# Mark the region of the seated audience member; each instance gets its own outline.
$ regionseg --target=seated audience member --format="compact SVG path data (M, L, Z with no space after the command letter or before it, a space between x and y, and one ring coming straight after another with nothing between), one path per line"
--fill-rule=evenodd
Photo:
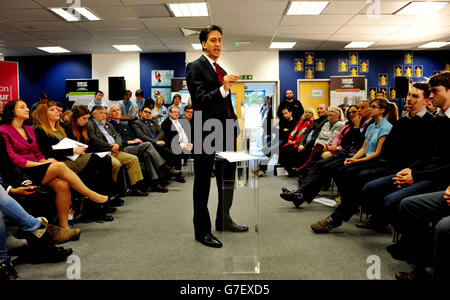
M122 115L120 120L126 124L130 121L135 120L138 116L138 110L135 104L130 100L132 95L131 91L127 89L124 93L124 100L119 102L118 105Z
M353 126L342 139L340 144L342 148L337 155L318 161L314 164L312 170L308 172L306 177L299 177L299 189L295 191L290 191L285 188L282 189L283 191L280 196L287 201L292 201L295 206L299 207L302 203L303 198L307 203L311 203L314 198L327 183L328 185L332 177L333 171L344 165L344 161L348 158L354 156L355 154L363 145L368 127L373 123L373 119L370 117L369 102L370 101L364 100L358 104L358 116L352 119Z
M186 105L184 108L184 119L190 123L191 125L191 121L193 116L194 110L192 105Z
M137 109L137 112L143 106L145 101L144 100L144 91L140 89L139 89L135 92L135 96L136 98L133 102Z
M341 109L337 107L330 107L328 111L328 119L329 121L325 123L320 132L316 140L313 148L310 154L308 159L302 166L298 168L294 168L294 171L303 173L311 170L313 164L316 160L320 159L323 153L328 150L328 146L331 146L331 143L337 136L341 131L345 124L343 118L343 113Z
M171 107L177 107L179 110L179 116L180 118L184 118L184 109L185 105L181 103L181 101L182 99L180 94L175 94L173 97L172 101L173 101L171 106L168 108L168 112L169 111Z
M39 101L34 103L31 108L30 113L30 117L31 117L33 112L37 109L40 104L44 104L50 101L50 96L46 93L45 92L41 94L40 99Z
M166 145L170 148L175 155L174 168L181 171L181 160L184 154L190 154L193 148L193 144L189 140L187 135L179 119L179 110L177 106L172 106L169 110L169 117L162 123L161 128L164 133L164 141Z
M279 141L280 145L284 145L289 139L289 136L292 131L295 127L298 121L295 121L292 116L292 112L289 107L287 107L282 110L283 119L280 120L279 125Z
M152 119L157 121L159 125L161 125L163 121L167 118L168 114L167 106L166 108L164 105L165 100L163 96L158 96L156 99L155 107L152 110L151 117Z
M285 100L281 102L278 108L277 115L278 119L282 120L283 118L283 114L282 112L285 107L289 107L291 112L292 112L292 116L296 124L300 119L301 117L304 113L304 109L302 103L298 100L294 98L294 94L293 90L289 89L285 91Z
M399 212L406 253L406 261L413 266L413 271L409 273L401 272L397 272L395 276L397 280L426 280L431 279L435 280L448 281L450 278L450 260L449 256L450 248L450 186L443 192L437 192L407 197L401 201ZM435 223L433 233L430 227L430 223ZM428 272L428 267L432 267L432 272Z
M382 203L383 213L387 221L395 226L399 223L399 206L401 201L406 197L443 190L448 185L450 170L450 157L447 150L450 149L450 140L445 138L450 130L450 72L445 72L433 76L429 81L430 91L430 98L434 106L440 108L439 113L433 118L431 128L428 132L431 142L426 144L430 149L423 158L396 173L371 181L364 186L363 193L370 196L370 201L374 203ZM391 247L388 251L397 253L402 251L400 243Z
M68 124L72 121L71 120L73 114L72 110L66 110L63 114L63 120L64 124Z
M155 120L151 119L151 110L147 107L142 107L139 113L140 118L132 122L130 126L137 138L138 138L144 142L150 142L166 161L167 165L172 168L178 167L178 160L177 156L173 154L171 150L164 140L164 132ZM176 180L177 182L184 183L185 181L181 173L177 175Z
M8 192L6 192L3 183L0 187L0 281L9 280L21 280L13 266L7 252L6 237L6 230L3 213L9 218L16 222L28 243L28 258L30 263L42 263L61 262L66 260L68 256L72 254L72 249L56 248L52 243L62 240L67 233L65 229L49 224L46 218L43 217L35 218L27 213L10 195L26 195L34 193L34 186L20 187L16 188L8 187Z
M358 174L359 180L365 184L370 181L387 175L395 173L414 164L419 160L430 155L432 142L430 139L430 135L433 117L426 109L426 104L430 94L429 86L425 83L414 83L412 87L409 91L406 100L406 107L408 107L408 114L396 122L383 145L381 161L377 164L365 169ZM371 214L370 218L366 221L357 223L357 227L368 229L374 229L385 228L386 221L383 216L382 204L380 200L372 199L372 195L363 193L361 197L363 200L363 207L366 212ZM405 151L405 149L414 149L414 151Z
M344 162L344 166L340 166L335 172L334 178L339 190L341 198L341 203L336 209L332 215L310 226L315 233L327 233L332 229L341 226L342 222L350 219L358 206L360 200L358 196L362 188L361 184L357 175L362 170L378 162L380 157L383 144L392 128L392 124L387 121L389 113L395 109L388 101L382 98L377 98L370 103L371 116L375 122L370 125L366 133L366 138L362 147L353 157L347 158Z
M93 107L96 106L103 106L107 108L110 104L108 100L103 99L104 95L105 94L101 91L97 91L95 95L95 98L87 105L87 109L88 107L89 111L92 111Z
M106 108L101 106L95 106L92 111L92 116L89 120L87 125L89 142L87 143L93 152L111 152L112 166L112 177L114 182L117 182L117 178L122 165L126 167L131 187L131 195L146 196L149 194L138 187L143 184L143 176L140 167L138 157L134 155L121 151L123 147L121 137L115 130L113 125L107 121L107 115Z
M376 98L381 98L386 99L385 94L383 91L378 91L376 94Z
M142 107L138 109L138 114L139 112L139 110L144 106L150 107L152 111L153 111L153 110L155 106L155 101L151 98L147 98L145 101L143 106L140 106Z
M314 122L315 116L315 112L313 108L307 108L304 114L301 119L290 133L287 142L280 148L279 157L279 163L288 167L292 167L293 162L298 151L298 147L304 135Z
M430 99L427 99L427 103L426 107L428 112L432 114L434 117L438 113L438 109L435 107Z
M111 195L111 188L112 180L110 175L112 172L111 163L111 159L107 156L103 158L92 153L86 153L88 148L83 146L77 146L73 148L53 150L53 146L57 144L68 136L66 132L59 122L59 112L55 103L50 101L46 104L40 105L36 111L36 116L37 124L35 132L37 143L42 154L46 157L50 157L64 163L70 169L77 174L88 187L99 193L107 195ZM123 200L113 198L108 203L109 206L123 206ZM104 216L103 221L112 221L112 217ZM79 155L75 160L67 158L75 155Z
M167 166L165 161L150 142L144 142L136 137L134 133L129 126L120 122L120 110L117 105L111 105L108 110L108 116L116 131L122 138L123 147L123 151L138 156L139 160L144 164L145 170L150 174L151 186L152 191L161 192L168 192L167 188L162 187L160 183L160 176L164 177L167 174L177 175L179 172ZM161 182L165 179L161 178Z
M317 110L319 118L315 120L312 125L304 135L302 139L299 144L295 158L293 164L294 167L298 167L304 164L308 158L323 127L328 121L328 106L324 104L319 104Z
M68 223L68 212L71 202L70 187L95 202L107 205L110 199L106 196L97 193L89 189L80 179L77 175L64 164L52 158L46 159L44 155L40 152L33 129L29 126L22 123L29 118L29 110L23 100L14 100L5 105L5 112L0 131L5 140L6 150L14 163L19 166L31 181L37 185L48 185L55 191L56 195L55 201L57 205L59 226L63 228L69 228ZM80 233L80 230L73 230L73 239L77 239Z

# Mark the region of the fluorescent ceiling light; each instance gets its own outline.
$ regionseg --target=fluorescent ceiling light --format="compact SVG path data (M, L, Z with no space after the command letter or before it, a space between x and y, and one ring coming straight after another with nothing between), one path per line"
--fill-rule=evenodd
M449 3L447 2L411 2L393 14L400 15L417 15L421 16L428 15L432 15L436 13L443 8Z
M293 48L296 44L296 42L272 42L272 44L270 46L271 49L288 49Z
M113 45L113 47L122 52L131 52L142 51L143 49L136 45Z
M96 15L86 8L74 8L76 11L85 17L89 20L92 21L96 21L101 20L100 18L96 16Z
M78 18L72 14L67 12L67 11L62 8L50 8L51 12L52 11L66 20L70 22L79 21L80 21L80 18Z
M329 3L329 1L293 1L290 7L287 12L287 15L320 15Z
M347 48L367 48L375 43L373 42L352 42L348 44L344 47Z
M446 46L450 44L450 42L431 42L427 43L418 47L419 48L440 48Z
M208 7L206 2L201 2L197 3L172 3L168 4L169 9L171 10L175 17L204 17L209 16Z
M200 44L192 44L192 47L196 50L202 50L202 45Z
M68 50L61 47L36 47L40 50L50 53L69 53L72 52Z

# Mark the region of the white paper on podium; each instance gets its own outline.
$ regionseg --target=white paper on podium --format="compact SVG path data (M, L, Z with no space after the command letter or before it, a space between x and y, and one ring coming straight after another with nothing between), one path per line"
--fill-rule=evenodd
M229 161L230 162L235 162L253 160L258 160L265 159L260 157L250 155L246 153L242 152L218 152L217 155Z
M111 152L99 152L94 154L98 155L100 158L103 158L107 155L111 154Z
M79 147L85 147L87 150L88 146L89 145L84 144L68 138L65 138L62 140L57 144L52 146L53 150L57 150L72 149L78 146ZM71 156L67 156L67 158L73 161L74 161L81 155L79 154L75 154Z

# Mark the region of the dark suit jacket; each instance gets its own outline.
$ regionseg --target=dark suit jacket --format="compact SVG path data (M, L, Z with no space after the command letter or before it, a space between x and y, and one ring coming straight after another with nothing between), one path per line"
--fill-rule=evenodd
M157 121L151 119L147 122L149 122L153 132L156 138L152 138L147 128L145 122L139 119L131 122L130 121L130 126L131 128L134 132L137 137L138 138L145 142L150 142L155 145L157 141L163 141L164 139L164 132L158 124Z
M186 68L186 78L188 87L191 97L193 107L195 112L193 118L193 124L200 121L196 117L198 112L202 111L202 128L204 122L209 119L216 119L220 120L224 129L223 139L225 143L226 135L226 120L228 117L228 104L231 108L231 119L236 120L237 118L231 103L231 93L224 99L220 91L221 83L216 72L206 58L202 55L200 58L188 64ZM203 138L210 134L210 132L203 131ZM237 128L236 132L234 132L235 137L237 137L239 129ZM227 74L225 70L221 69L224 76Z
M328 123L328 116L323 116L325 117L320 117L314 121L313 125L310 128L305 134L300 143L302 145L306 147L304 148L310 148L312 149L316 140L319 135L322 128L327 121ZM309 141L310 142L306 142L308 135L312 132L313 132L312 137Z
M171 117L169 117L165 119L161 125L161 127L164 133L164 140L166 144L166 147L168 147L175 151L173 152L179 153L183 151L178 142L179 140L179 135L170 118ZM183 119L179 119L178 121L185 131L187 137L189 142L190 142L190 138L188 133L185 128L188 121L187 121ZM173 144L172 144L174 139L177 141Z
M111 151L112 147L108 142L106 138L100 129L92 118L88 122L88 128L89 146L93 152L104 152ZM115 143L120 145L120 148L122 148L122 139L120 135L115 131L114 126L110 123L106 121L105 128L107 131L114 139Z
M40 150L43 155L48 158L53 158L59 161L67 160L67 156L71 156L74 155L73 148L69 149L55 150L51 147L57 144L61 141L55 137L47 135L45 131L41 128L36 128L35 130L36 140L38 144Z
M13 163L6 151L6 145L4 139L2 135L0 135L0 177L2 177L2 183L6 190L8 186L19 187L24 181L29 180L23 172L17 165Z

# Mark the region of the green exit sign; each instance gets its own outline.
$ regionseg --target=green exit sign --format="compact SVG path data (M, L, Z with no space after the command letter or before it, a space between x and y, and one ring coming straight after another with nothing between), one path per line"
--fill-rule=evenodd
M253 80L253 75L240 75L239 80Z

